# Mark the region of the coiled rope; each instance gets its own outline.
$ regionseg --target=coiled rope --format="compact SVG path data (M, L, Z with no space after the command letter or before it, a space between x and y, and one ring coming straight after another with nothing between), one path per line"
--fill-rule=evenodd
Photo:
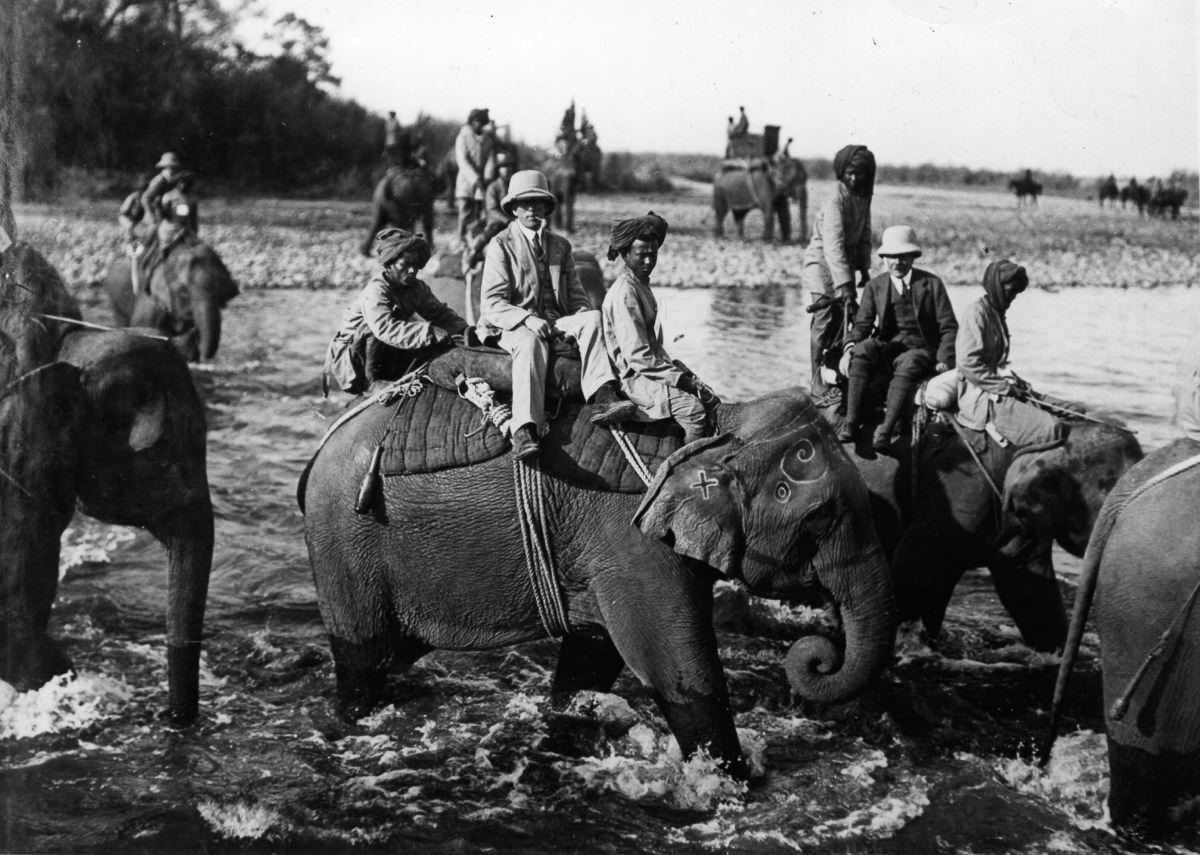
M540 467L514 460L513 464L519 524L530 583L541 622L549 637L565 636L570 630L565 600L557 581L557 570L550 541L543 475Z

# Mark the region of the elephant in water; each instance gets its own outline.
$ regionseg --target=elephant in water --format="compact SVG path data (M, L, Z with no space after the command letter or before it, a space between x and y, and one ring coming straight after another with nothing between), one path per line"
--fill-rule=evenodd
M21 282L22 299L0 301L0 377L16 378L0 394L0 600L0 678L24 691L70 669L69 660L45 632L58 581L59 540L75 509L106 523L144 527L166 546L168 553L167 655L170 717L181 724L197 717L202 624L213 550L213 514L207 479L205 414L185 362L170 344L129 331L97 332L42 318L42 313L78 318L78 312L54 268L24 243L0 254L4 284L0 297L10 297L8 282ZM17 355L41 350L47 337L52 347L41 366L19 365Z
M151 328L176 339L185 357L191 361L213 359L219 347L222 321L221 311L239 292L238 287L218 254L207 245L202 243L193 246L177 245L153 271L149 283L141 282L135 291L133 276L134 268L129 255L120 255L111 263L102 284L109 297L115 325Z
M713 583L722 576L740 580L755 595L776 598L823 594L840 607L845 648L822 636L800 640L798 694L818 702L840 702L863 690L890 660L894 630L890 573L873 527L864 482L805 394L796 388L718 410L716 435L684 446L665 459L647 493L586 489L556 473L514 462L506 454L459 468L387 478L371 515L354 513L361 478L393 412L373 404L329 433L300 482L298 493L321 611L335 659L338 705L343 716L362 716L381 699L388 669L403 670L432 649L483 650L546 637L528 565L518 488L526 478L542 478L549 552L557 562L566 627L550 696L558 704L578 690L609 691L626 664L648 686L686 756L705 746L735 774L745 773L712 621ZM559 442L553 428L541 454L571 454L571 442ZM603 432L601 456L621 457L610 434ZM577 406L569 424L589 426L590 408ZM407 432L407 448L430 430Z
M724 236L724 221L727 213L732 212L739 239L744 237L744 218L751 210L760 210L763 216L763 241L773 241L775 218L779 220L781 240L786 243L791 239L790 201L794 196L800 200L800 237L803 241L807 236L807 174L800 160L780 155L771 161L762 159L731 164L715 175L713 181L714 237Z
M1082 556L1104 498L1123 474L1143 456L1135 437L1122 427L1087 421L1073 421L1064 444L1044 450L999 449L980 432L964 430L960 437L948 424L933 424L923 437L915 459L906 443L899 446L896 458L851 453L870 489L880 537L891 558L900 621L921 618L930 636L939 634L951 596L964 571L986 565L1002 602L1030 648L1051 652L1063 646L1068 622L1051 560L1054 542L1072 554ZM986 476L971 452L989 469Z
M1200 592L1200 527L1195 516L1200 496L1200 441L1181 439L1147 456L1123 477L1106 500L1086 551L1055 693L1050 742L1043 747L1043 763L1048 760L1068 679L1075 662L1094 597L1096 601L1095 625L1100 638L1104 709L1110 776L1108 804L1112 824L1156 837L1184 818L1171 816L1175 808L1200 794L1200 615L1196 602ZM1194 807L1186 822L1195 822Z
M418 167L406 169L392 166L376 184L372 197L372 223L360 249L363 256L369 256L375 235L385 227L392 226L423 234L432 249L434 245L434 204L438 194L438 180L425 169Z

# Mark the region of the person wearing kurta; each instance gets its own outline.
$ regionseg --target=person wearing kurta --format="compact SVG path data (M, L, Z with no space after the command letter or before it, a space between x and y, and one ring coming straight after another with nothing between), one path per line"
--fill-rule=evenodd
M839 150L834 160L834 170L838 181L834 195L823 204L815 221L803 259L800 277L802 286L811 293L810 357L812 369L811 390L815 397L827 394L830 388L821 372L831 354L836 362L847 314L852 317L857 309L855 286L857 273L860 287L868 282L872 247L870 210L875 176L875 158L866 146L848 145Z
M899 224L885 229L878 253L888 266L888 271L870 280L863 292L863 300L847 339L839 371L848 377L846 413L838 432L839 441L853 441L855 428L859 427L865 395L873 377L882 374L889 377L884 419L877 428L872 444L876 451L885 452L897 438L898 431L907 423L915 390L923 380L954 367L957 321L942 279L912 265L922 252L913 227Z
M493 157L493 139L486 129L490 122L489 111L485 109L472 109L467 122L460 130L455 141L455 157L458 171L455 186L455 193L458 215L458 234L460 245L464 245L469 224L480 218L483 208L484 194L494 168Z
M639 417L648 420L672 418L683 428L685 444L706 436L711 430L707 409L700 399L701 389L707 389L686 366L672 359L665 350L663 330L658 315L657 303L650 286L650 278L668 229L666 221L651 211L644 217L623 220L612 225L608 260L623 259L623 267L605 296L601 311L605 345L624 393L639 409Z
M592 423L611 424L630 418L637 406L622 398L601 335L599 310L593 309L577 273L570 242L546 229L547 218L557 204L544 175L535 169L515 173L501 207L515 219L487 245L482 276L478 336L485 341L494 340L512 356L512 455L523 460L538 453L538 435L544 420L544 398L551 339L560 334L577 342L581 359L581 385L584 396L598 406Z
M1200 441L1200 339L1194 339L1187 348L1177 367L1173 392L1176 405L1175 421L1178 427L1187 438L1196 441Z
M451 342L454 336L463 334L468 326L465 320L434 296L428 285L416 276L430 259L431 251L423 237L397 228L386 228L376 236L373 249L380 265L356 300L346 310L340 327L330 343L325 364L325 374L345 391L358 394L375 379L394 379L411 369L430 348Z
M985 296L969 305L960 319L956 343L958 382L958 421L965 426L977 430L986 430L1018 446L1038 445L1060 441L1065 435L1064 425L1044 410L1024 400L1034 394L1026 384L1012 373L1008 366L1010 337L1005 314L1014 300L1029 284L1025 268L1006 259L993 262L986 268L983 279Z

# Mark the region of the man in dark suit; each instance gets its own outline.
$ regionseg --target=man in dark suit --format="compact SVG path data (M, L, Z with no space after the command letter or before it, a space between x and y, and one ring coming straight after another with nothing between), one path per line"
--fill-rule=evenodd
M839 441L852 441L860 424L865 394L873 376L879 373L890 374L885 415L874 436L873 447L882 453L888 450L907 420L915 389L924 379L954 367L957 321L943 282L934 274L912 267L921 250L912 226L900 225L886 228L878 254L888 265L888 271L868 281L853 327L849 333L840 368L849 380L845 421L838 432Z

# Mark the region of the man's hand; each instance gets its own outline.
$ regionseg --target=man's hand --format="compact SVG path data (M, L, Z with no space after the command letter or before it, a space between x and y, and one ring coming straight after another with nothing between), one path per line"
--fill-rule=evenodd
M940 374L950 370L950 366L945 361L938 361L935 366L935 373Z
M524 326L540 338L540 339L548 341L554 336L554 327L547 321L541 318L531 314L524 319Z
M679 379L677 386L681 391L695 395L698 395L698 382L696 376L689 372L685 372Z
M838 364L838 371L842 376L847 377L854 347L853 343L850 343L845 346L841 357Z

